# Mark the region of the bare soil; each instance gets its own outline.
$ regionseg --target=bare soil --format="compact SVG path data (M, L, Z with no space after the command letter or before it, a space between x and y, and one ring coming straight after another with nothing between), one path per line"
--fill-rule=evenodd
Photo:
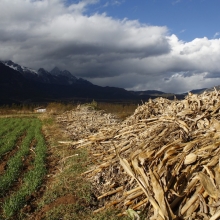
M57 198L55 201L49 204L44 206L39 212L35 213L35 216L32 216L28 219L33 220L31 219L35 220L39 220L43 219L48 211L52 210L52 209L61 205L65 205L74 204L77 202L77 198L75 196L71 194L67 194L67 195Z

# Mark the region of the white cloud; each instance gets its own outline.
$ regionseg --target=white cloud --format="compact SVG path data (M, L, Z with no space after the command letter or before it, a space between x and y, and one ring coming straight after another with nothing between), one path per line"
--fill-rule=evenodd
M179 33L183 33L186 32L186 29L184 29L179 32Z
M71 4L68 9L71 11L76 12L77 12L81 13L85 11L87 6L94 4L97 4L95 3L99 2L99 0L84 0L80 1L76 4Z
M120 0L122 1L116 0L112 0L112 5L117 5L118 6L124 3L126 1L124 0Z
M216 37L220 36L220 32L216 32L213 37L214 38L218 38Z
M102 7L108 7L110 3L109 2L108 0Z
M181 0L176 0L172 2L173 5L177 4L181 2Z
M176 35L169 35L168 28L164 26L149 26L141 23L135 20L130 20L126 19L122 20L115 19L104 14L95 13L87 16L86 12L91 4L97 4L97 0L86 0L66 6L66 0L44 0L40 1L22 0L0 0L0 59L10 59L23 65L38 69L38 68L43 67L49 70L56 66L70 71L77 76L86 78L96 84L122 87L132 89L159 89L172 92L180 92L196 88L212 86L219 82L220 65L219 61L220 53L220 39L197 38L190 42L184 42L179 40Z

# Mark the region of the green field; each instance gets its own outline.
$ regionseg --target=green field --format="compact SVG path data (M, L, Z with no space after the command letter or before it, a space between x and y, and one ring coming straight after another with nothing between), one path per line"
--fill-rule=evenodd
M76 108L76 106L57 103L52 103L47 106L47 114L39 114L22 107L21 110L19 106L5 107L0 108L0 210L0 220L4 219L11 220L27 220L34 219L39 220L70 219L85 220L107 220L128 219L125 217L118 217L119 210L113 209L108 209L98 213L93 213L99 206L98 202L94 195L91 183L86 179L81 174L94 166L95 162L87 149L74 149L58 142L71 140L71 136L66 131L65 127L58 123L56 119L65 112ZM87 104L92 107L94 111L101 110L115 114L117 118L122 120L133 112L137 105L128 105L105 103L98 103L94 102Z
M36 118L0 118L0 203L1 201L0 219L14 219L18 214L20 209L22 209L27 203L29 198L41 185L46 172L46 166L45 162L47 149L44 137L42 133L42 124L40 120Z

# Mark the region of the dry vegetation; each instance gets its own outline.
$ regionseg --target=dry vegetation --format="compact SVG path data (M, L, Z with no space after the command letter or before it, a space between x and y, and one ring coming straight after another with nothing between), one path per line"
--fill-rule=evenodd
M32 114L35 107L34 105L17 105L13 104L11 105L6 105L0 106L0 116L6 116L8 117L12 115L16 115L20 114L18 115L28 114Z
M65 112L61 117L56 110L56 105L53 103L52 110L45 114L42 114L40 118L44 123L44 130L48 143L48 167L50 167L48 173L48 178L45 184L45 190L42 197L38 199L37 209L30 215L28 219L62 219L86 219L97 220L101 219L106 220L116 220L120 218L115 215L119 211L115 209L109 209L97 214L92 213L92 210L98 209L98 202L93 192L91 183L81 175L84 172L95 163L88 154L89 153L86 148L74 149L70 146L58 143L58 140L74 140L84 137L88 134L97 132L100 127L112 125L120 120L114 117L114 116L103 111L96 111L97 107L97 103L92 102L91 104L82 105L83 110L87 108L88 118L83 111L83 118L81 108L74 108L74 110ZM89 128L88 124L86 129L84 125L89 119L91 123ZM102 123L104 118L108 121L107 124ZM70 132L71 129L75 129L75 133ZM112 105L108 105L108 109L110 109Z
M133 114L135 110L138 106L137 104L129 103L117 103L119 104L113 103L99 103L98 101L96 110L103 110L107 113L110 113L114 115L118 118L123 120L127 117ZM91 104L95 104L93 101Z
M57 140L64 140L68 139L73 140L73 135L66 132L66 125L64 128L64 132L61 131L61 124L56 123L55 118L59 117L60 114L76 107L74 104L49 103L47 106L47 113L34 113L34 108L37 106L25 106L23 105L1 106L0 111L2 118L2 122L8 120L13 121L18 119L20 124L32 117L39 117L43 123L43 132L46 138L47 144L47 153L46 164L47 174L43 180L43 184L34 192L23 200L24 207L20 206L20 210L15 211L13 217L9 217L8 219L54 219L113 219L117 219L116 212L118 210L110 210L94 215L90 211L97 208L97 200L93 194L90 182L85 180L81 173L86 171L88 166L93 164L86 149L75 149L58 144ZM102 123L101 115L93 109L97 109L98 109L98 104L94 101L90 104L83 105L93 110L94 115L94 119L100 118L100 122L95 131L92 125L90 132L97 132ZM6 171L9 172L8 166L10 155L14 154L14 151L8 153L1 161L1 174ZM0 129L8 135L1 136L9 142L9 138L13 138L11 129L7 127L10 124L5 122ZM111 112L111 109L124 109L119 105L113 104L101 105ZM18 172L14 172L19 176L19 181L16 180L12 183L17 186L22 178L22 176ZM5 196L0 198L1 210L0 216L3 213L2 208L4 204ZM80 134L86 131L81 132L82 123L78 123L79 131L76 138L81 138ZM108 122L112 124L115 119L118 123L118 119L113 118ZM26 149L27 153L32 152L29 148ZM21 157L18 158L22 159L21 165L25 162ZM0 150L4 150L3 145ZM15 201L11 203L15 206ZM99 122L96 119L96 124ZM17 138L14 139L18 142ZM105 114L102 110L102 114ZM15 190L13 187L13 193ZM10 186L6 183L8 187Z
M189 94L183 101L172 101L162 98L152 100L138 107L132 115L122 122L118 122L112 115L101 112L96 112L87 106L82 106L75 110L67 112L56 119L65 126L68 133L72 135L72 141L60 141L65 146L78 150L86 148L90 157L89 169L81 175L91 182L93 192L98 201L97 205L93 207L95 214L110 207L121 209L121 215L128 215L135 219L141 216L145 219L219 219L220 215L219 201L220 195L220 166L219 162L220 148L220 106L218 90L200 95Z
M21 210L21 219L88 219L92 220L141 219L212 219L220 219L220 110L219 93L217 90L199 95L190 94L183 100L172 101L162 98L157 98L139 106L129 105L98 103L94 102L76 106L57 103L49 103L47 113L40 116L44 125L43 130L46 137L48 147L47 158L47 167L48 173L41 188L33 195L27 207Z

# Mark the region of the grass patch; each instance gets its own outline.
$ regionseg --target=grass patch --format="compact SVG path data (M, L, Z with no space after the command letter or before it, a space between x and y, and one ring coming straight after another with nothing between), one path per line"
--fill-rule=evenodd
M117 215L120 211L116 209L111 209L113 208L109 209L108 209L102 212L96 214L91 217L91 220L134 220L132 219L127 216L122 216L118 217Z
M80 198L84 198L87 202L90 200L90 184L83 179L80 175L82 172L86 170L84 163L85 163L87 159L85 150L79 151L80 150L73 152L71 150L71 153L75 153L69 159L68 156L60 160L59 167L58 166L59 171L58 172L55 176L49 190L45 192L45 194L41 203L42 208L45 205L50 203L54 201L58 198L70 193ZM60 152L64 154L67 152Z
M24 178L23 183L19 190L14 193L7 198L3 205L3 211L6 218L8 218L12 216L20 209L25 205L27 196L29 196L37 190L37 189L41 184L46 171L44 161L45 163L46 154L46 150L47 150L44 138L41 133L41 124L39 120L37 120L35 124L36 127L34 133L35 131L35 137L37 141L37 146L36 144L35 152L34 167L30 171L25 174ZM32 135L32 131L31 129L30 134ZM31 135L30 138L32 138L32 136ZM30 143L29 139L28 142Z
M77 204L67 205L62 205L57 208L52 209L52 210L47 213L46 218L48 220L57 220L61 219L66 220L74 219L81 220L124 220L132 220L132 219L126 216L120 217L117 216L118 212L118 210L113 209L109 209L101 213L95 215L90 212L89 210L85 210L83 206L79 203L75 203Z

